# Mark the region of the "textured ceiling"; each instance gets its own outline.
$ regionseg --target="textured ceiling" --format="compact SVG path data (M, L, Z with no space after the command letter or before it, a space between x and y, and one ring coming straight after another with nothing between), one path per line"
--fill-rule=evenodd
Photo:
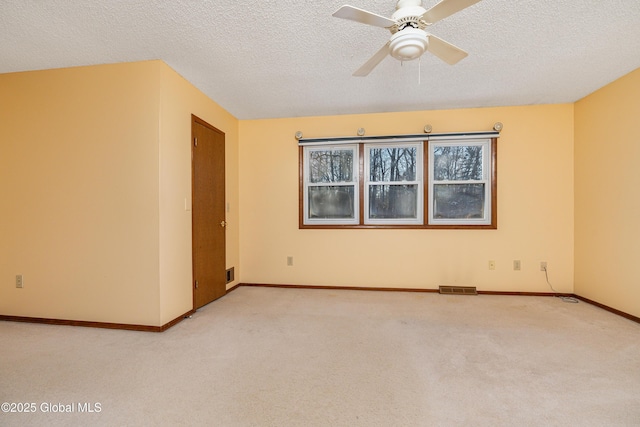
M426 53L421 60L402 64L389 56L366 78L350 76L389 39L387 30L331 17L344 2L389 17L395 10L395 0L215 0L182 0L162 1L140 0L0 0L0 73L108 63L161 59L238 119L266 118L573 102L640 66L640 0L484 0L428 28L430 32L468 51L469 56L453 67ZM438 0L424 0L424 8L430 8Z

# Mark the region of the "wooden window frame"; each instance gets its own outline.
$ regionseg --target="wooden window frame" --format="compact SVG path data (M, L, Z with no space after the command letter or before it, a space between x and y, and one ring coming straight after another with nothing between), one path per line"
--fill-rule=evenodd
M498 228L497 223L497 137L490 137L490 144L491 150L490 157L490 194L491 219L489 224L428 224L428 201L430 196L429 191L431 186L428 181L429 177L429 147L427 139L423 141L422 177L423 181L423 224L365 224L364 188L364 176L365 172L364 152L366 143L358 143L358 181L357 179L359 201L358 205L359 213L359 224L305 224L304 219L304 187L304 146L299 146L299 155L298 159L299 169L299 229L447 229L470 230L494 230Z

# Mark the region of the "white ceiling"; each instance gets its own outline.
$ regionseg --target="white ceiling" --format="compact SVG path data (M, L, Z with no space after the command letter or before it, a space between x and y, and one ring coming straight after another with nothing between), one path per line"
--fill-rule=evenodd
M0 73L108 63L161 59L237 118L248 119L554 103L573 102L640 66L640 0L484 0L428 28L430 32L468 51L469 56L453 67L427 53L419 60L402 64L389 56L366 78L350 76L389 39L388 30L331 17L344 2L389 17L395 10L395 0L215 0L0 0ZM438 0L424 0L425 9L433 6Z

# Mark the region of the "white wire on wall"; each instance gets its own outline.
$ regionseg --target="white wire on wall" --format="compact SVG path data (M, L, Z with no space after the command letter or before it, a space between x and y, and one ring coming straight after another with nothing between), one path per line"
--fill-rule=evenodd
M545 267L543 267L545 274L546 281L549 286L554 293L556 297L560 298L563 301L569 303L578 303L579 301L577 298L569 296L560 295L560 293L554 289L549 280L548 273L546 265Z

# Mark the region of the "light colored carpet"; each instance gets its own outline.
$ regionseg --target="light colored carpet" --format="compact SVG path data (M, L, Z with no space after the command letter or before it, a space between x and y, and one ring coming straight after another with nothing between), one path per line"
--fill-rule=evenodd
M0 402L35 403L36 413L0 413L0 426L44 425L63 426L85 425L335 426L640 426L640 325L585 303L569 304L552 297L491 296L444 296L438 294L240 287L162 334L7 322L0 322ZM42 412L60 405L73 405L73 413ZM100 412L86 413L86 404Z

